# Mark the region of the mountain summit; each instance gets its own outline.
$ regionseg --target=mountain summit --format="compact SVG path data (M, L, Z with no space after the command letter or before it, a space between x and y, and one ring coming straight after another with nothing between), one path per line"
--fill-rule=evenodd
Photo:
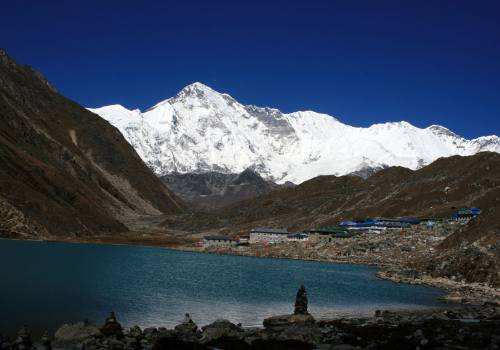
M144 112L129 110L117 104L89 110L102 117L118 128L150 168L158 174L201 172L214 171L226 173L239 173L250 167L265 178L281 183L288 181L299 183L319 175L331 174L342 175L369 168L381 168L389 166L400 166L417 169L439 158L454 155L470 155L483 151L500 152L500 137L488 136L470 140L461 137L444 127L435 125L422 129L405 122L376 124L366 128L349 126L329 115L308 111L285 113L273 108L242 105L228 94L220 93L201 83L197 82L185 87L175 96L161 102Z

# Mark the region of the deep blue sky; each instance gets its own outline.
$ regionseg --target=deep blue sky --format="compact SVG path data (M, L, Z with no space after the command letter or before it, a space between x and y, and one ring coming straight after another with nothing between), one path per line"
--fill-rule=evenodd
M230 94L242 103L272 106L287 112L308 109L331 114L352 125L365 126L378 122L405 120L422 127L432 124L441 124L466 137L500 133L500 3L496 1L384 1L380 0L316 1L180 1L93 1L14 0L2 2L0 17L0 43L18 62L30 64L43 73L60 92L86 106L93 107L116 103L132 108L144 109L172 95L189 83L199 81Z

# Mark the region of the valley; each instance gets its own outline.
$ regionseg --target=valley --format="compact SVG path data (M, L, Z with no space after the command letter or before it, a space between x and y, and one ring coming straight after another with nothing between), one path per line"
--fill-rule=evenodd
M500 2L451 2L358 1L27 1L2 2L0 27L0 350L500 350Z
M383 276L413 283L436 283L431 280L443 278L461 288L476 290L480 295L466 294L465 299L482 299L483 286L497 293L500 280L499 272L500 154L486 150L498 150L497 137L468 141L437 127L422 130L404 124L375 126L369 130L391 130L389 134L379 133L377 139L384 144L384 137L398 138L401 126L406 130L403 135L426 134L425 145L434 149L422 163L412 151L411 169L377 161L362 164L353 162L342 170L329 169L329 173L353 170L352 175L322 175L313 161L305 167L314 173L299 172L292 176L275 173L272 167L248 157L240 146L230 149L231 157L246 160L237 166L224 166L202 160L205 150L190 146L185 146L199 155L182 152L188 138L184 132L176 133L184 118L199 118L194 121L206 142L216 141L215 129L222 127L228 135L232 135L224 121L229 115L236 124L243 120L251 126L235 128L258 133L262 144L273 145L275 154L288 158L284 145L272 143L268 137L292 140L298 138L291 122L303 118L313 122L327 118L309 114L283 114L276 110L240 105L228 95L220 94L201 84L193 84L179 93L176 98L162 102L146 113L122 114L123 110L116 107L93 111L105 117L111 124L75 103L63 97L38 73L26 66L17 65L4 51L0 53L0 107L2 122L0 129L0 219L0 236L4 238L72 242L90 242L171 247L186 250L200 250L197 244L206 235L244 236L257 227L286 228L292 233L333 226L344 220L386 218L446 218L462 207L481 207L481 215L465 225L457 225L440 232L412 231L359 235L325 244L294 243L285 245L256 246L209 250L218 253L373 264L384 268ZM178 156L175 163L153 161L148 154L162 155L163 149ZM179 137L175 143L182 148L174 152L163 141L161 132ZM155 142L152 153L134 135L138 130ZM199 160L194 166L180 165L183 157ZM309 179L294 186L285 179ZM334 147L330 156L349 155ZM153 134L147 129L154 120L157 124ZM329 122L339 126L339 120L329 117ZM214 159L227 159L213 151ZM342 164L331 157L328 164ZM415 271L409 280L407 271ZM295 167L292 156L290 166Z

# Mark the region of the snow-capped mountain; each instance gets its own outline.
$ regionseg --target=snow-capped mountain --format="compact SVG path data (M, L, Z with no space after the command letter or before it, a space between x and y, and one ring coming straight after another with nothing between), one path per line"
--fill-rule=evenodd
M280 183L287 181L299 183L316 176L329 174L342 175L372 167L399 166L415 169L427 164L440 157L455 155L471 155L481 151L492 151L500 153L500 138L496 136L486 136L471 140L464 139L444 127L435 125L422 129L405 122L376 124L366 128L349 126L329 115L308 111L283 113L276 109L241 104L227 94L219 93L200 83L193 83L180 91L176 96L161 102L144 112L137 110L129 110L120 105L112 105L90 110L108 121L120 130L149 167L159 175L175 172L181 173L211 171L238 173L248 168L252 168L264 177Z

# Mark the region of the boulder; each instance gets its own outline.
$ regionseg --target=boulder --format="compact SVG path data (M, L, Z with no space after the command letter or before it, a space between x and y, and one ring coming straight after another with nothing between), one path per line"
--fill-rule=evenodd
M96 326L92 325L86 321L73 324L65 324L56 331L54 336L55 342L60 343L78 343L90 338L102 335L100 331Z
M43 350L52 350L52 347L51 342L49 336L47 332L45 332L42 337L41 340L41 346Z
M32 343L31 339L31 335L26 326L24 326L18 332L17 337L14 342L12 346L12 350L35 350L35 348Z
M184 319L182 323L174 327L174 331L179 337L181 339L185 341L197 341L201 337L201 333L197 325L191 318L189 314L186 314Z
M312 344L318 344L321 340L323 336L321 330L316 323L313 317L308 314L295 314L291 315L284 315L271 317L264 320L264 331L269 340L284 341L294 341L299 348L306 347Z
M141 329L138 325L131 327L126 335L126 336L135 338L139 338L142 337L143 334Z
M0 350L5 350L9 349L10 350L10 343L9 338L4 335L0 334Z
M152 348L152 350L205 350L209 350L210 348L204 345L198 343L190 342L185 342L174 336L165 336L157 339Z
M126 345L127 350L140 350L142 349L142 345L141 343L144 338L143 335L141 328L139 326L135 326L130 328L128 332L127 331L123 340Z
M232 338L239 339L243 337L244 333L243 329L239 326L234 324L227 320L218 320L203 327L202 330L202 342L207 343L224 337L228 338Z
M145 328L143 332L144 337L148 340L152 340L156 338L158 333L158 329L154 327L147 327L149 328Z
M256 339L252 344L252 349L259 350L310 350L315 349L314 345L300 341L294 340L284 339L280 340L276 339Z
M357 347L347 344L339 344L331 347L331 350L356 350L361 348Z
M287 327L295 325L303 326L308 325L314 325L315 321L312 315L308 314L294 314L290 315L284 315L274 316L264 319L263 324L266 329L280 329L284 327Z

